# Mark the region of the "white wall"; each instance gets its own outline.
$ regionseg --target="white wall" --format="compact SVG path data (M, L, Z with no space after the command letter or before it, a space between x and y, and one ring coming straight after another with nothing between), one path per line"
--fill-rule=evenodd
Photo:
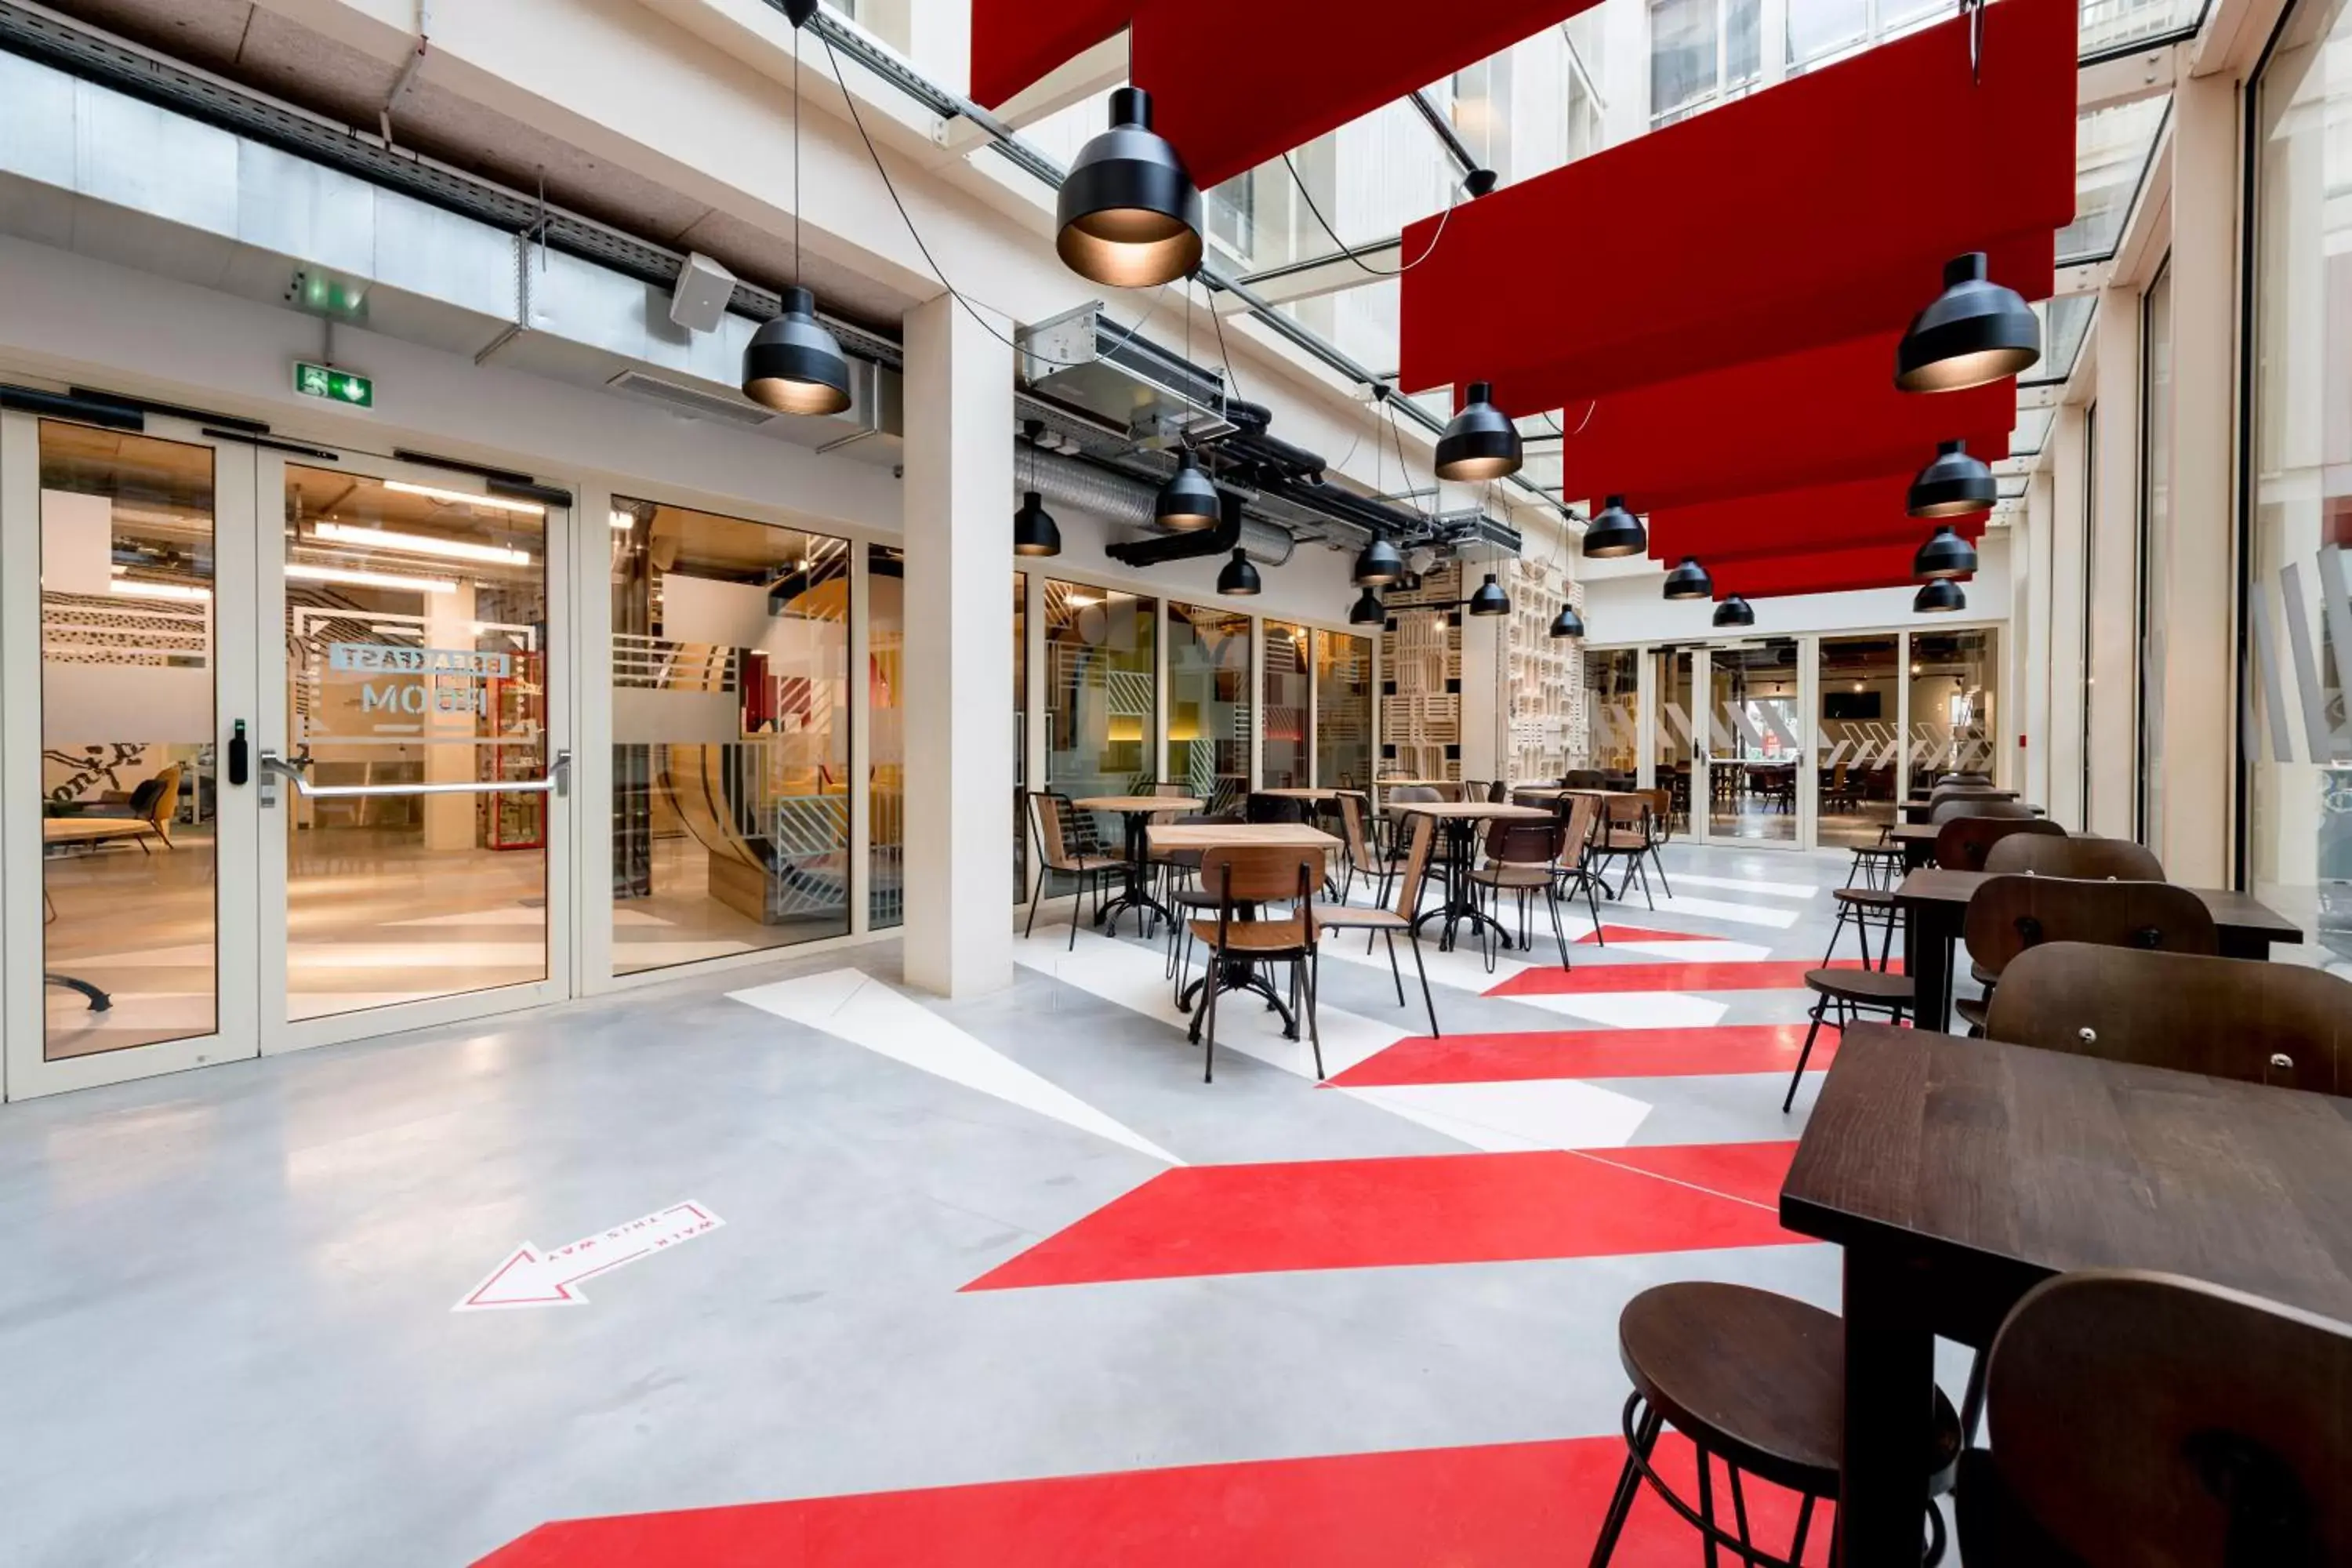
M1995 531L1979 545L1979 571L1965 584L1968 610L1952 617L1917 616L1911 607L1916 586L1755 600L1756 626L1738 633L1713 628L1713 601L1668 602L1662 597L1663 573L1654 569L1630 574L1585 574L1586 620L1593 647L1607 647L1664 642L1692 643L1737 636L1762 637L1893 628L1932 630L1949 625L2005 624L2011 613L2007 534Z

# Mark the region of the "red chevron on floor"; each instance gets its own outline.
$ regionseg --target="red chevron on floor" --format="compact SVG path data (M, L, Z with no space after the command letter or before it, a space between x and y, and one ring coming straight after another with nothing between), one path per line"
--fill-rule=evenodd
M1585 965L1569 973L1551 967L1531 967L1484 993L1491 996L1643 992L1697 993L1770 989L1802 989L1804 973L1824 965L1808 961L1756 961L1689 963L1658 963ZM1827 968L1862 969L1859 960L1837 960Z
M482 1560L477 1568L644 1568L655 1564L719 1568L1549 1568L1588 1561L1623 1459L1622 1440L1615 1436L1188 1467L783 1501L546 1524ZM1644 1489L1612 1560L1618 1568L1685 1568L1698 1558L1697 1534ZM1743 1488L1758 1542L1785 1554L1797 1513L1793 1495L1749 1478ZM1669 1432L1658 1451L1657 1465L1689 1498L1696 1470L1689 1446ZM1831 1510L1815 1511L1805 1563L1826 1563Z
M1798 1146L1794 1140L1735 1144L1651 1145L1586 1151L1587 1157L1690 1184L1717 1194L1777 1211L1780 1193Z
M1722 937L1700 933L1659 931L1604 923L1595 932L1589 932L1576 939L1577 943L1590 945L1603 942L1713 942L1726 940Z
M1809 1025L1796 1023L1705 1027L1520 1032L1407 1037L1328 1079L1333 1087L1355 1088L1551 1079L1790 1072L1798 1060ZM1826 1068L1835 1055L1836 1026L1824 1024L1808 1069Z
M963 1288L979 1290L1215 1275L1612 1256L1780 1244L1798 1239L1779 1228L1776 1206L1765 1207L1573 1152L1543 1151L1174 1168L1083 1217Z

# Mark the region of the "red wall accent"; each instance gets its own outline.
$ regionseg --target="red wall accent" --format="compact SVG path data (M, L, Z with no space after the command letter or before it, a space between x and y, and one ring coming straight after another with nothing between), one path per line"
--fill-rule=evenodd
M1083 52L1127 27L1139 0L971 0L971 98L992 110Z
M1637 383L1901 326L1937 291L1942 263L1970 248L1994 251L1996 278L2035 295L2047 292L2051 236L2074 216L2077 0L2003 0L1985 9L1982 82L1970 80L1968 19L1958 17L1505 190L1454 214L1442 246L1402 280L1402 384L1409 391L1481 379L1496 382L1505 408L1522 415ZM1407 229L1405 253L1421 254L1434 220Z
M1706 561L1717 554L1748 554L1865 542L1925 541L1937 524L1906 516L1904 503L1915 470L1908 469L1857 481L1746 497L1653 513L1647 521L1652 556L1670 562L1693 553ZM1979 537L1990 514L1981 512L1952 521L1965 538Z

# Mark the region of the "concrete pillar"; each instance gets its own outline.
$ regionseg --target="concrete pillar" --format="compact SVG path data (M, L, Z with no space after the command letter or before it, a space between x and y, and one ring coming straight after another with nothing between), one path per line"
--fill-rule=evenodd
M1507 643L1511 616L1475 616L1465 610L1461 617L1460 779L1495 780L1505 776L1508 754ZM1466 597L1484 583L1487 565L1466 562L1461 574L1463 596Z
M2091 785L2084 829L2105 837L2132 838L2137 795L2137 577L2141 429L2140 397L2139 291L2132 287L2102 289L2095 309L2097 428L2090 515L2084 520L2091 535L2090 657L2086 698L2090 704L2088 773Z
M1013 678L1009 575L1013 568L1013 416L1012 351L944 295L905 316L904 604L906 777L904 972L908 984L952 998L1005 988L1012 982L1012 868L1004 827L1015 774L1005 700ZM990 323L1009 338L1010 321Z

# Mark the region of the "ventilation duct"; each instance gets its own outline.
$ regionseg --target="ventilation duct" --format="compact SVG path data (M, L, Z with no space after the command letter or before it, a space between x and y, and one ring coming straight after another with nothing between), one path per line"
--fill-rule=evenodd
M1049 507L1064 506L1085 511L1117 525L1150 531L1153 542L1183 539L1189 543L1213 539L1222 529L1187 536L1169 534L1156 527L1152 505L1155 492L1151 487L1061 455L1024 446L1016 454L1016 476L1024 477L1017 490L1037 489ZM1295 539L1283 530L1245 516L1242 521L1239 545L1258 563L1278 567L1287 563L1295 549ZM1210 555L1232 550L1234 543L1187 551L1186 555ZM1025 479L1034 460L1034 482Z

